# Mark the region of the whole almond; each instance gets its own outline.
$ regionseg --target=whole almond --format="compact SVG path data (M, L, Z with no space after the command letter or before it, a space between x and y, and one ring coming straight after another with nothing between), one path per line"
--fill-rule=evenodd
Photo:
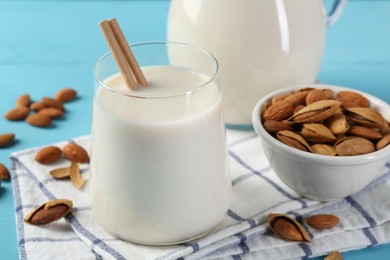
M8 180L10 176L9 172L7 168L4 164L0 163L0 180Z
M9 120L14 121L21 120L25 119L28 115L30 111L29 110L27 107L19 107L12 109L5 114L4 117Z
M270 121L266 121L263 123L263 127L269 132L272 133L276 133L283 130L292 130L291 126L285 122L278 121L272 120L268 120Z
M282 100L281 100L274 103L270 104L270 106L266 108L263 114L263 120L265 121L272 120L279 121L285 119L289 117L293 114L294 110L294 107L292 103L288 101Z
M65 111L64 105L59 101L51 98L45 97L43 97L42 100L42 102L45 106L50 107L56 108L62 111Z
M390 134L386 134L388 135L385 135L382 139L377 142L376 147L377 150L383 149L385 147L390 144Z
M29 107L30 101L30 95L26 94L21 95L17 100L16 103L17 108L18 107Z
M281 238L287 240L294 241L311 242L311 239L306 230L301 224L287 215L281 214L268 214L268 222L270 227L273 232Z
M90 161L89 160L89 158L88 154L84 148L77 144L71 143L69 144L67 144L63 149L63 153L65 157L66 158L71 161L73 162L77 162L81 163Z
M52 107L46 107L41 109L40 109L38 113L39 114L45 115L50 117L51 118L58 118L62 117L64 113L60 110L56 108Z
M42 164L48 164L56 161L60 159L62 155L62 150L59 148L55 146L49 146L42 149L36 154L35 159L38 162Z
M61 90L56 93L55 98L56 100L61 102L62 103L70 101L74 99L77 95L77 91L73 89L69 88L66 88Z
M52 121L50 117L46 115L44 115L37 113L38 114L33 114L29 115L26 119L26 122L33 126L40 127L46 127L50 125Z
M293 123L315 123L320 122L328 118L340 110L340 102L333 100L321 100L310 104L301 109L290 117L288 120Z
M337 155L342 156L348 156L365 154L370 153L375 151L375 147L373 143L365 138L350 136L337 140L337 141L334 146L335 149L337 153Z
M317 101L329 99L333 97L333 91L329 89L315 89L308 92L308 94L306 96L306 101L305 99L306 105L308 105Z
M331 251L333 252L329 253L330 254L323 259L325 260L342 260L343 258L341 254L337 251Z
M351 127L350 128L347 133L351 135L357 136L370 140L377 140L382 138L382 134L378 131L372 128L361 126L356 125Z
M46 105L41 102L34 102L30 105L30 109L34 111L38 111L46 107Z
M334 147L326 144L313 144L315 145L311 145L311 149L313 152L313 153L325 155L330 156L336 156L337 154L337 153Z
M327 127L322 124L316 123L310 123L308 124L303 124L303 126L300 132L301 135L307 140L314 143L327 143L332 142L336 140L336 138L333 134Z
M286 101L292 102L291 103L295 106L293 107L300 105L305 105L305 101L308 91L299 91L295 92L283 99Z
M55 199L50 201L49 201L44 204L37 207L25 216L24 221L27 223L35 225L42 225L51 223L64 217L71 211L73 205L72 201L65 199Z
M8 145L14 140L15 136L13 133L7 133L5 134L1 134L0 137L0 147L3 147Z
M308 152L312 152L310 146L304 138L296 132L287 130L282 130L277 133L276 138L283 143L291 147L296 148L300 150Z
M334 215L328 214L316 214L306 218L306 223L311 227L317 229L328 229L332 228L337 225L340 221L338 217Z
M343 108L362 107L369 107L369 102L367 98L356 92L350 91L342 91L336 94L337 98L341 103L341 105Z

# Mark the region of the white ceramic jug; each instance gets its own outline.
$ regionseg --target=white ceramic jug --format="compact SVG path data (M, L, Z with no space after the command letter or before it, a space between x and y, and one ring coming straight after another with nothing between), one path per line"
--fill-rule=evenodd
M340 15L347 0L336 0L328 18L322 0L171 0L168 22L167 37L169 41L187 42L201 47L213 53L219 61L225 121L228 127L247 128L251 126L251 112L256 102L267 93L284 86L299 84L310 84L315 82L319 71L325 46L327 24L332 24ZM179 59L194 59L189 56L184 56Z

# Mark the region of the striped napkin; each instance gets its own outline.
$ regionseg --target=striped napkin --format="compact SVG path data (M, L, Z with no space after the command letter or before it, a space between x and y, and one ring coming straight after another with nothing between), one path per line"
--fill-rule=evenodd
M14 153L11 157L11 166L20 257L22 259L49 259L53 258L70 259L233 259L276 259L310 257L326 254L334 250L345 251L374 246L390 242L390 163L387 173L356 194L338 201L322 203L300 197L281 182L271 169L264 155L260 141L254 132L227 130L230 169L233 188L233 196L231 206L223 220L217 228L207 235L194 241L170 246L149 246L139 245L121 240L109 234L99 226L91 215L89 202L88 187L78 190L74 188L69 180L54 180L48 173L50 169L68 165L65 160L50 166L40 165L34 161L34 157L39 148L30 149ZM341 223L330 230L320 231L307 227L314 242L308 243L289 242L277 238L269 229L266 223L266 218L269 212L280 213L287 213L299 221L308 216L317 213L325 213L334 214L340 217ZM54 198L67 198L73 201L74 209L66 218L44 226L34 226L23 223L23 217L34 207ZM80 144L88 149L90 145L90 136L84 136L70 141ZM81 169L84 178L88 178L88 164L82 164ZM69 141L54 144L62 148Z

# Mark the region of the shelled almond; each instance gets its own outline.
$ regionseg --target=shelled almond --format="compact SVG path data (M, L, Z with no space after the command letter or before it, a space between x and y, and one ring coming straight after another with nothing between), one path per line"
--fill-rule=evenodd
M42 98L41 101L36 101L32 102L29 94L21 94L16 101L16 107L11 109L6 113L4 115L5 118L11 121L16 121L25 120L29 124L33 126L40 127L46 127L51 125L53 119L64 117L63 116L65 112L65 108L63 103L73 100L77 97L77 91L71 88L62 89L55 94L55 98L45 97Z
M0 147L4 147L8 145L12 142L13 142L14 138L15 138L15 134L11 133L6 133L4 134L0 134Z
M0 163L0 180L8 180L10 176L9 171L7 168L4 164Z
M341 91L336 94L330 89L312 89L308 88L298 90L294 92L276 96L271 101L263 110L261 117L264 128L272 135L280 141L294 148L309 152L332 156L350 156L370 153L385 147L390 144L390 129L389 124L380 112L370 106L369 100L359 93L351 91Z

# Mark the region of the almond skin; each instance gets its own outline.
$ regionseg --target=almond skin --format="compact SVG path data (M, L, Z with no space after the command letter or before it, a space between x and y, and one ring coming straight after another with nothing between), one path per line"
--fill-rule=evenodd
M5 165L1 163L0 164L0 180L8 180L10 176L9 172Z
M30 101L30 95L26 94L21 95L17 100L16 103L17 108L18 107L29 107Z
M318 215L313 215L307 218L306 219L306 223L311 227L317 229L328 229L332 228L337 225L340 221L338 217L334 215L328 214L316 214Z
M69 144L67 144L63 149L63 153L65 157L66 158L71 161L74 162L84 163L89 161L89 156L85 149L79 145L71 143Z
M19 107L12 109L5 114L4 117L9 120L14 121L21 120L25 119L28 115L30 111L29 110L27 107Z
M62 117L64 113L60 110L56 108L51 107L47 107L39 110L38 114L40 114L48 116L51 118L58 118Z
M50 125L51 123L51 119L49 116L40 114L33 114L31 115L30 115L26 118L26 122L33 126L40 127L45 127Z
M76 98L77 94L77 91L73 89L69 88L64 88L66 89L62 89L56 93L55 98L58 101L62 103L70 101Z
M36 154L35 159L38 162L42 164L49 164L56 161L60 159L62 155L62 150L59 148L55 146L49 146L42 149Z
M8 145L14 140L15 136L13 133L7 133L5 134L1 134L0 137L0 147L3 147Z

